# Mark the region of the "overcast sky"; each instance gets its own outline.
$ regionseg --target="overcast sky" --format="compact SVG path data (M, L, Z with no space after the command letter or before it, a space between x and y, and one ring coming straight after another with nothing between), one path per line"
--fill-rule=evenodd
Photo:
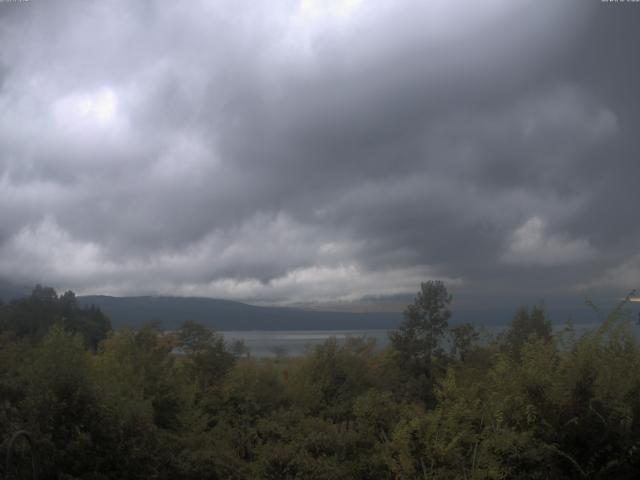
M219 1L85 0L71 1L0 2L0 278L22 284L44 283L82 293L199 295L268 303L329 302L414 293L422 280L443 279L458 292L482 295L574 295L589 291L625 293L640 284L640 27L640 3L608 3L597 0L472 0L246 0Z

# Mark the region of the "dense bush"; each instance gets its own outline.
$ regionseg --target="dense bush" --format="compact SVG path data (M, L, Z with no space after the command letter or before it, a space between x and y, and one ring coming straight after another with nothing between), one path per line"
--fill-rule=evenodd
M340 344L333 338L299 358L256 359L226 345L221 337L190 321L178 332L162 332L151 324L139 330L109 331L103 315L96 309L79 309L71 292L59 297L52 290L39 288L31 298L0 306L0 434L5 438L22 427L33 433L42 479L424 479L572 479L637 478L640 474L640 346L618 309L597 330L578 336L569 326L555 337L541 308L518 311L510 328L496 339L479 343L477 333L469 326L448 327L448 296L442 284L425 284L414 304L407 309L406 322L392 336L391 347L379 352L369 340L354 338Z

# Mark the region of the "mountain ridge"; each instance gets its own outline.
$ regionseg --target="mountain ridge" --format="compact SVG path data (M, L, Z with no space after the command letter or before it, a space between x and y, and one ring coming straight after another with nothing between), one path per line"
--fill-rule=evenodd
M159 321L162 328L169 329L177 328L186 320L196 321L217 330L340 330L365 329L389 329L397 327L403 318L400 312L372 312L368 313L323 311L289 307L273 307L257 306L231 300L195 297L152 296L118 297L103 295L78 296L78 300L82 306L96 305L110 318L114 328L130 327L136 328L150 321Z

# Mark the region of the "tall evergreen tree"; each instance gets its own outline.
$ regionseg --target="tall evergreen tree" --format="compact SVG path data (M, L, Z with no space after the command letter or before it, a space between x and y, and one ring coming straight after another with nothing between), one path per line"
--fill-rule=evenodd
M449 307L452 298L442 281L429 281L421 284L421 290L417 293L414 303L408 306L404 312L405 319L398 329L390 333L390 341L396 353L399 366L421 384L417 388L421 391L418 395L427 401L431 395L434 375L434 360L443 354L441 342L446 332L451 314Z

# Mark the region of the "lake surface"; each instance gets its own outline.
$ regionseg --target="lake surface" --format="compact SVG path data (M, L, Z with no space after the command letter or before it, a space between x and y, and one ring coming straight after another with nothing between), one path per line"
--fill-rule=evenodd
M290 356L296 356L303 355L308 349L321 344L331 337L335 337L338 342L343 342L349 337L362 337L375 339L377 348L381 349L387 346L389 342L388 335L389 330L383 329L370 329L368 330L314 330L258 331L225 331L217 332L223 335L226 341L230 343L236 340L243 340L253 357L265 357L274 356L278 353ZM507 326L486 326L484 327L477 327L480 334L481 341L486 341L503 331ZM574 328L577 335L597 327L599 323L591 322L574 324ZM554 324L553 328L556 333L565 328L565 324ZM638 334L638 328L633 328L634 333Z
M321 344L331 337L335 337L339 342L343 342L349 337L363 337L376 339L377 348L384 348L388 343L387 330L317 330L313 331L224 331L220 332L229 343L238 340L242 340L250 351L252 356L260 357L275 356L278 351L288 356L296 356L304 354L307 349Z

